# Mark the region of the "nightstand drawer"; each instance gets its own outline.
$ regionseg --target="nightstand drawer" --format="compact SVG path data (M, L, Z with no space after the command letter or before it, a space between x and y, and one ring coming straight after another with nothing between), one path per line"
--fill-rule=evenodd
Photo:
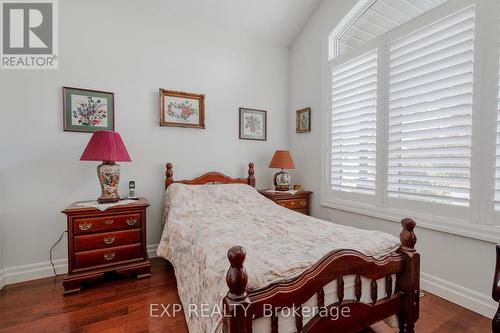
M265 190L261 190L258 192L267 198L273 201L277 204L281 206L304 214L309 215L310 205L310 197L313 192L307 191L299 191L293 194L286 192L280 192Z
M119 263L124 261L136 259L143 259L142 246L141 244L135 244L133 245L129 245L98 250L74 253L74 264L75 268L83 268L109 264Z
M300 198L296 199L290 199L280 200L276 200L276 203L286 208L293 209L300 209L307 208L308 203L308 199L306 198Z
M93 250L99 249L119 246L140 243L141 241L141 229L131 229L133 230L128 230L109 232L87 235L75 236L74 241L74 251L77 252Z
M137 214L131 213L133 214L121 215L113 215L101 217L93 218L76 218L74 221L74 234L85 234L99 232L116 230L125 229L137 228L141 226L141 216L138 212Z

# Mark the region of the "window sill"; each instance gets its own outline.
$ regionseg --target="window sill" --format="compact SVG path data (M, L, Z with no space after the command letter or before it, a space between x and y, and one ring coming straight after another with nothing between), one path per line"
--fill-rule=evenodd
M324 200L321 201L321 206L381 219L398 223L405 217L410 217L414 219L418 227L478 240L494 243L498 243L500 239L500 227L489 225L483 225L464 220L442 217L443 216L432 215L392 208L381 207L367 204L363 204L340 200L336 199L334 203Z

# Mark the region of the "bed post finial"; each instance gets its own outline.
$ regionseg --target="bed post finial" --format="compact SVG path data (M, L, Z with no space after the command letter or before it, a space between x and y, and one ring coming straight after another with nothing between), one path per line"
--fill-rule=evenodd
M252 333L252 319L249 312L251 303L247 291L248 275L243 265L246 257L246 253L243 247L239 246L233 246L228 252L228 258L231 265L226 276L226 280L229 290L224 300L224 313L226 333Z
M254 167L254 163L252 162L250 162L248 166L249 166L248 173L248 178L247 176L248 184L249 186L255 187L255 178L254 174L255 172Z
M173 167L172 163L167 163L166 166L166 174L165 189L174 182L173 177Z
M405 218L401 220L401 224L403 228L402 232L400 234L400 238L401 246L404 251L410 252L414 252L416 251L414 247L417 241L414 231L413 231L416 225L416 224L413 219L409 218Z
M226 281L229 288L228 297L233 300L238 301L246 298L247 294L246 290L248 279L248 275L243 265L246 255L245 249L239 246L233 246L228 252L228 258L231 264L226 276Z

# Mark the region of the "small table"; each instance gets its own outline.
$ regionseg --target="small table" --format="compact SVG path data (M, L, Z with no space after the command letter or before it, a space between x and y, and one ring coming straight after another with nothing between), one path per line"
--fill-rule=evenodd
M309 191L300 191L294 194L286 192L273 191L265 190L259 190L259 194L260 193L269 199L282 206L289 209L302 213L306 215L310 215L310 197L313 192Z
M115 271L121 274L134 273L137 278L149 277L151 271L146 246L146 210L149 204L146 198L140 198L139 200L121 205L116 205L103 211L93 207L85 207L76 202L63 211L67 218L68 242L68 273L63 282L64 294L68 294L80 291L82 282L87 281L93 281L103 276L105 272Z

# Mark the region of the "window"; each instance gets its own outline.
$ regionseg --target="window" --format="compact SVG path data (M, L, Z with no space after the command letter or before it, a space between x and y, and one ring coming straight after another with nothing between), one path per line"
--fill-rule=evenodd
M469 206L470 197L472 110L474 45L474 8L470 7L464 10L390 43L389 127L388 160L388 196L464 206Z
M435 7L444 3L448 0L361 0L355 9L356 14L355 19L345 25L342 30L333 34L330 38L334 38L337 45L336 55L355 49L367 42L428 11Z
M331 189L341 191L375 195L376 159L376 129L377 107L377 51L373 50L356 58L333 67L332 74L332 113L331 142L332 151L331 160Z
M324 76L328 89L328 121L325 125L325 154L321 205L396 221L405 216L415 217L423 227L491 241L500 239L500 3L484 0L425 1L429 7L420 9L421 15L414 7L413 18L401 24L394 11L398 7L403 13L403 3L415 3L409 0L396 3L391 0L359 0L365 6L356 5L358 12L340 22L345 26L334 28L335 38L330 37L330 52L336 44L334 56L329 61L329 72ZM365 41L359 32L369 17L370 10L378 11L379 5L396 7L383 13L392 19L395 27L388 31L369 29L377 37ZM490 29L494 20L498 20L498 31ZM356 33L359 39L355 44L348 36ZM349 45L343 49L338 47L344 40Z

